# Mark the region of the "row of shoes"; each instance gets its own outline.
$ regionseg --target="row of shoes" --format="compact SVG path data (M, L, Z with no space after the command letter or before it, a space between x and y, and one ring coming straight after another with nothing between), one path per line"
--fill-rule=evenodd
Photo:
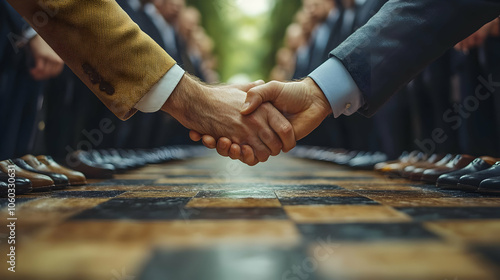
M414 181L419 181L425 183L436 184L437 187L443 189L460 190L473 192L490 193L500 193L500 159L487 156L477 157L466 155L439 154L427 155L417 151L410 152L412 153L405 152L395 161L379 163L375 167L376 170L390 177L397 178L405 178Z
M33 191L38 192L55 190L59 189L63 189L69 186L77 186L87 184L86 176L80 172L64 167L59 164L50 156L42 155L36 157L32 155L26 155L20 158L11 159L0 161L0 196L4 197L9 194L9 188L11 193L15 193L16 195L23 194ZM13 184L16 187L12 188Z
M10 186L15 185L15 195L24 194L30 192L41 192L64 189L70 186L79 186L87 184L87 179L111 179L114 174L142 167L149 164L156 164L202 156L206 155L207 149L201 147L185 146L167 147L147 150L143 149L139 150L108 149L104 150L76 151L67 156L63 166L56 162L52 157L44 155L37 156L27 155L19 158L0 161L0 197L8 196Z
M85 151L76 151L67 156L66 161L66 165L85 174L88 178L97 179L108 179L113 178L113 174L126 172L126 171L139 168L151 164L157 164L164 163L175 160L182 160L206 155L207 149L197 146L175 146L171 147L166 147L151 149L112 149Z
M379 152L350 151L343 149L334 149L318 147L304 146L299 146L290 152L291 155L300 158L316 160L329 162L359 170L373 170L375 165L381 162L387 161L388 158L386 154Z

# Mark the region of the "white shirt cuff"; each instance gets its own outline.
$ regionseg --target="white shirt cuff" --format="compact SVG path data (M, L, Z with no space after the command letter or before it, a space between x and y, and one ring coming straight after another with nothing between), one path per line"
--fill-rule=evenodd
M157 84L153 86L149 92L135 105L135 108L142 112L147 113L153 113L159 111L170 96L186 72L181 67L176 64L163 76Z
M336 118L343 114L348 116L354 113L363 106L365 102L361 92L350 74L341 62L336 57L331 57L308 76L313 79L321 89L327 98L332 108L335 119Z

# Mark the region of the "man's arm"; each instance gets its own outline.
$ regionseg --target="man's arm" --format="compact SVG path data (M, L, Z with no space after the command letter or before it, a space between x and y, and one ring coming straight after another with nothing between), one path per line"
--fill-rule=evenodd
M403 0L397 1L391 0L364 26L358 30L330 54L341 61L349 72L364 96L365 105L358 111L364 115L371 116L394 94L405 85L425 67L443 54L461 40L465 38L500 14L500 1L494 0L421 0L417 1Z
M134 23L115 1L93 0L80 1L40 0L7 0L30 24L59 55L79 78L88 86L107 107L121 119L126 119L130 117L137 111L134 107L166 73L169 69L175 65L175 61Z
M239 112L245 98L245 93L239 89L228 87L213 88L199 83L181 71L166 94L161 94L157 97L158 90L162 90L169 81L170 70L175 67L175 61L134 23L115 1L99 0L78 1L74 0L27 0L23 1L7 0L19 12L62 58L73 71L99 98L113 113L122 119L130 118L140 108L147 110L157 110L160 106L151 106L151 102L158 101L164 111L170 114L188 128L218 137L227 136L235 143L243 145L249 144L256 153L247 159L253 164L257 161L266 161L269 156L278 154L281 149L291 149L295 144L295 138L289 122L272 105L266 104L253 114L243 117Z

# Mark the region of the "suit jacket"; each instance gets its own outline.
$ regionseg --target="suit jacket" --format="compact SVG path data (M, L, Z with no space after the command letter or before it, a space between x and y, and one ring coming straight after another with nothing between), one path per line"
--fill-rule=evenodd
M7 0L22 15L27 19L32 26L59 55L73 71L97 96L117 117L124 120L130 117L137 111L134 107L142 98L165 74L176 62L153 40L140 29L119 6L115 1L97 0L87 0L83 1L71 0Z
M483 25L500 15L500 1L496 0L399 0L391 0L364 26L358 30L338 47L332 51L331 55L340 59L351 75L365 97L365 106L358 111L367 116L371 116L395 93L406 84L426 66L439 57L461 40L476 31Z
M369 19L375 15L388 0L369 0L364 3L364 4L357 8L356 16L354 20L353 28L353 32L355 31L367 23Z
M328 18L324 24L328 25L329 33L329 37L325 38L326 44L323 48L319 49L317 48L316 43L317 38L315 38L321 34L316 34L313 40L309 50L310 53L309 58L309 63L307 72L310 73L328 59L329 53L331 50L339 44L338 40L343 20L343 12L341 8L336 8L336 14L334 18Z

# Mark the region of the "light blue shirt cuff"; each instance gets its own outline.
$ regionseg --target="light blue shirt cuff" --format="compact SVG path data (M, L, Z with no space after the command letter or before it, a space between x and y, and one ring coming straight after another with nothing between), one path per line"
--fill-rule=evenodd
M147 113L151 113L159 111L170 96L173 92L184 75L185 71L181 67L176 64L163 76L157 84L153 86L149 92L135 105L135 108L142 112Z
M341 62L341 61L334 57L331 57L309 75L321 89L330 103L335 118L336 118L343 114L348 116L358 111L364 104L364 99L362 94L355 82L352 78L350 74Z

